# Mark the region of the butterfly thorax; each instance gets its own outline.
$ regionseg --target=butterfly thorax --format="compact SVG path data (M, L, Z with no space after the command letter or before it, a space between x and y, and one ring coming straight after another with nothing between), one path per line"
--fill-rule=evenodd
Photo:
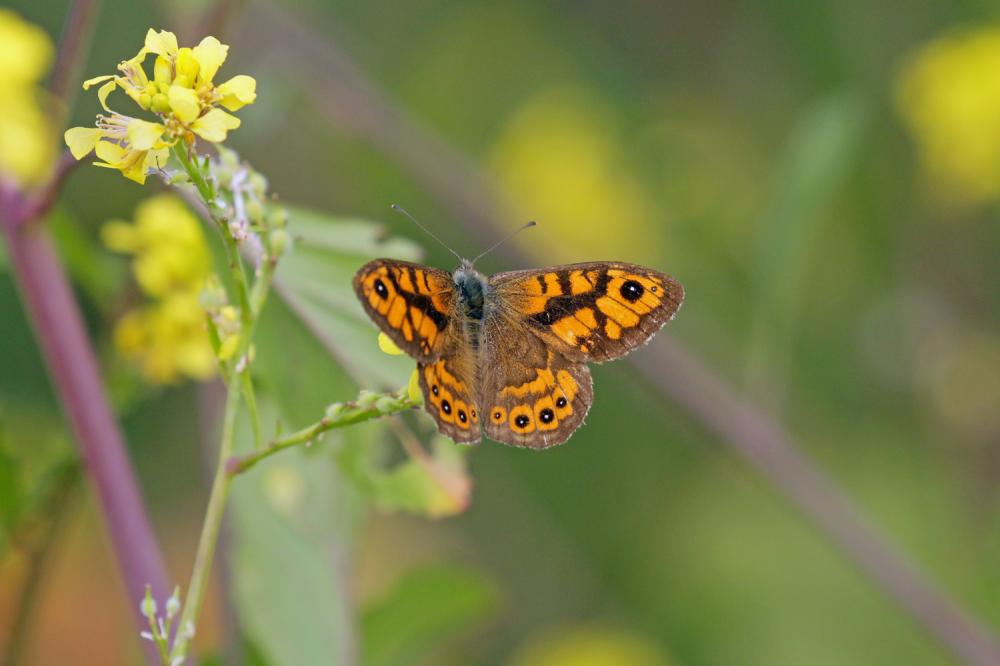
M465 316L470 319L483 320L485 299L488 286L488 282L486 277L474 269L469 261L464 261L453 274L453 278Z
M460 302L460 310L464 316L463 326L466 338L474 351L479 349L480 333L484 316L485 301L488 288L488 280L484 275L475 270L470 262L465 259L453 274L453 279Z

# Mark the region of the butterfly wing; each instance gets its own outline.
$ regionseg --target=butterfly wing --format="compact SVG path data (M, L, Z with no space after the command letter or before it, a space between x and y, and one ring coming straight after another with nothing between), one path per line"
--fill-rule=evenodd
M363 266L354 277L355 291L369 316L400 348L418 361L418 374L426 410L434 420L440 432L457 442L472 443L480 440L479 412L475 399L475 368L471 348L465 340L455 311L457 299L451 276L445 271L407 262L385 259L377 259Z
M434 420L440 432L458 443L475 443L481 440L480 411L475 395L476 377L474 363L470 346L464 345L459 347L456 353L431 363L418 363L419 382L424 396L424 408Z
M438 359L456 346L458 328L455 315L456 293L450 274L442 270L407 262L388 259L376 259L364 265L355 275L353 283L357 295L369 317L406 353L420 362L429 363Z
M550 347L521 320L504 314L495 309L483 323L480 374L483 386L480 392L481 418L487 437L514 446L541 449L563 443L582 423L594 398L590 372L584 363L572 361Z
M500 273L490 278L491 297L508 318L518 318L550 347L570 360L580 362L602 362L621 357L646 342L675 315L684 298L684 288L676 279L657 271L637 265L619 262L597 262L567 265L544 269Z

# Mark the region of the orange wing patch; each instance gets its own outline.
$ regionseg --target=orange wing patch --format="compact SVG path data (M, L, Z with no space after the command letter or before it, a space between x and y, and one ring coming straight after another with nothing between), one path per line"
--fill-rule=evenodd
M455 295L450 276L445 272L409 263L389 260L376 260L364 266L354 278L355 289L363 305L375 322L405 351L419 360L440 352L446 338L444 334L451 320Z
M536 378L515 386L504 387L500 392L500 398L515 398L525 400L514 406L508 411L503 405L494 405L490 411L490 419L496 427L505 423L516 435L526 435L535 431L550 431L558 429L561 422L574 414L573 403L580 389L578 382L571 373L563 369L553 372L552 367L554 357L551 350L548 354L548 367L536 369Z
M475 403L466 399L469 394L469 387L449 371L443 359L435 363L422 366L422 384L426 387L425 394L427 404L435 409L432 413L440 422L452 425L462 431L469 431L478 425L479 419L478 409ZM478 440L478 429L476 433Z

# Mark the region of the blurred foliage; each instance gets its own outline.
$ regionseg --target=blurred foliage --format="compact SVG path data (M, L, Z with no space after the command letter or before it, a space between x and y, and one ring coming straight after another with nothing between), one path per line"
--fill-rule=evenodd
M658 266L685 282L689 300L667 331L781 415L804 447L920 566L994 626L1000 624L998 449L1000 430L1000 284L995 277L998 246L995 9L978 2L545 4L525 2L330 3L298 0L274 7L302 17L319 47L307 53L319 70L332 69L321 46L328 41L349 54L386 89L388 97L481 164L507 196L511 228L530 218L541 224L513 240L540 264L626 258ZM597 400L587 422L566 446L538 455L486 443L471 452L434 439L422 414L400 420L458 478L477 482L466 512L439 522L399 514L427 512L441 497L383 422L351 428L263 463L234 485L229 558L239 634L234 640L213 624L198 637L211 652L246 643L247 664L331 663L343 654L365 654L371 664L546 666L550 664L946 664L951 656L872 587L778 496L621 364L594 368ZM294 248L282 266L259 332L255 363L267 433L301 427L362 387L404 387L413 362L382 353L349 285L354 271L371 255L418 259L449 269L455 260L387 207L398 201L463 255L475 255L474 231L431 186L448 172L415 175L395 155L410 148L405 135L369 139L380 110L356 111L351 95L322 87L288 62L303 44L274 28L259 4L247 3L226 24L236 71L254 74L260 93L233 142L290 205ZM128 215L148 192L95 169L80 169L50 220L120 407L139 477L175 574L184 581L205 500L199 469L214 415L210 385L145 386L123 378L113 346L115 321L137 301L126 266L99 243L102 224ZM67 435L12 282L0 259L0 499L4 526L30 503L32 489L68 456ZM104 73L150 25L192 27L209 2L187 1L106 5L85 75ZM72 613L83 632L61 638L56 595L38 610L28 663L62 663L80 654L129 653L99 627L107 613ZM63 22L64 5L17 0L14 9L55 36ZM99 107L91 98L72 107L73 122L87 125ZM94 563L67 555L63 567L79 580ZM483 271L517 269L494 254L481 260Z

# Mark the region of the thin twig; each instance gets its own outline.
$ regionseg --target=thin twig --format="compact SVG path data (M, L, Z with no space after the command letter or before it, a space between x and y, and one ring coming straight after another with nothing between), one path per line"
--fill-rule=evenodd
M20 225L40 220L57 202L64 184L72 173L79 165L90 162L90 158L82 160L76 160L69 151L65 150L60 155L48 180L37 190L32 192L30 197L24 203L24 207L18 216Z
M335 404L328 408L328 415L313 424L288 435L275 439L262 449L237 457L230 458L226 463L227 473L232 477L246 472L259 462L285 449L300 445L307 445L329 430L335 429L408 410L418 406L419 402L411 400L404 391L400 392L368 395L355 401Z
M94 25L100 6L99 0L75 0L68 11L60 40L57 58L50 81L49 89L53 96L60 102L61 106L53 123L55 127L62 128L76 95L78 83L89 52Z
M653 380L659 390L753 465L881 589L889 594L909 614L966 663L987 666L1000 665L1000 645L988 626L927 580L926 575L910 565L885 537L871 529L844 493L796 445L777 421L748 401L741 401L725 380L675 343L665 347L661 339L647 353L631 358L633 365ZM292 45L298 65L312 83L308 90L333 123L365 136L409 171L418 181L437 196L466 230L484 244L497 239L505 225L501 211L508 208L473 162L394 103L350 58L334 47L328 29L320 40L315 32L279 9L255 5L256 16L244 23L261 45L280 36L283 46ZM512 244L501 249L510 260L524 262ZM732 414L733 400L717 399L720 395L732 397L740 406L739 419ZM692 389L696 386L707 387L704 392Z

